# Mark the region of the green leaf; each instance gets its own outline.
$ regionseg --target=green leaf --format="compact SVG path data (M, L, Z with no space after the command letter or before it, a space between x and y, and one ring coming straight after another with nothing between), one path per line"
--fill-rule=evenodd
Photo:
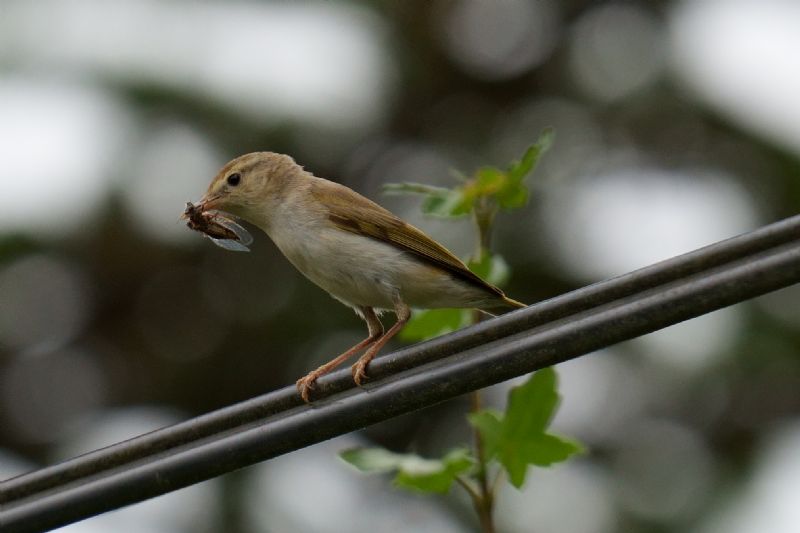
M411 319L401 331L398 335L402 340L413 341L426 340L461 328L469 324L470 316L468 310L458 309L432 309L428 310L415 311Z
M546 467L556 463L564 461L574 454L584 452L583 447L576 441L563 437L552 434L544 433L535 442L531 442L528 449L522 455L527 458L528 462L535 465ZM523 479L517 486L519 487L525 479L523 474Z
M459 186L451 189L416 183L391 183L383 185L384 192L388 194L416 194L425 196L421 209L423 213L440 217L459 217L467 214L471 211L475 196L468 194L465 187Z
M556 372L551 366L534 373L528 381L519 386L512 388L509 394L508 403L505 415L507 429L512 437L531 435L544 432L548 425L556 409L559 399L556 387Z
M497 411L490 409L484 409L468 415L469 422L480 432L484 447L485 458L487 461L496 455L503 435L503 414Z
M396 485L402 488L423 492L447 493L457 476L472 469L475 461L466 449L457 449L450 452L440 460L421 459L411 460L403 464L394 481Z
M474 198L466 192L466 188L458 187L454 189L445 189L442 193L429 194L424 200L421 208L423 213L434 216L449 218L463 216L470 213L474 202Z
M504 209L516 209L526 205L529 197L529 192L527 188L524 184L513 182L509 180L508 185L496 194L496 199L500 207Z
M504 174L505 182L497 190L494 195L499 206L504 209L514 209L522 207L527 203L529 195L528 188L524 185L524 180L535 168L540 158L549 148L553 142L554 134L552 129L545 129L535 144L528 148L521 159L512 163Z
M442 194L447 193L449 189L441 187L432 186L424 184L405 182L407 183L388 183L383 185L383 189L386 194L421 194L425 195L434 194Z
M509 442L505 442L498 454L500 460L508 474L510 482L517 488L521 488L524 483L528 466L533 465L544 467L548 467L556 463L564 461L574 454L583 452L583 448L576 442L550 434L543 433L532 437L525 442L517 443L513 446L508 446Z
M398 454L382 448L347 449L339 454L341 458L362 472L367 473L376 473L397 472L394 482L397 486L408 490L443 493L447 492L457 476L471 469L474 464L474 460L468 451L460 448L451 451L439 460L423 458L414 454Z
M480 260L468 260L467 265L470 270L483 279L494 285L501 286L507 282L510 276L510 269L506 261L498 254L493 254L489 252L484 252Z
M559 396L557 392L557 377L554 369L547 368L534 373L527 382L510 390L506 414L501 414L494 411L482 410L470 416L470 423L478 429L484 441L487 458L496 457L506 470L512 484L518 488L523 485L529 464L545 467L565 460L574 454L584 450L579 443L548 433L547 429L559 402Z
M527 202L529 193L523 182L524 178L534 170L540 157L552 144L554 136L553 129L545 129L535 143L528 148L519 161L514 161L506 171L493 167L481 167L475 173L473 178L468 179L459 173L454 174L462 183L452 188L445 188L416 183L393 183L384 185L384 192L391 194L417 194L425 196L421 208L424 214L446 218L455 218L462 217L471 213L478 198L485 197L492 198L502 209L512 209L524 206Z
M476 182L479 194L487 196L495 194L504 187L508 179L506 173L494 167L481 167L476 173Z
M354 448L340 452L339 456L345 461L364 473L383 473L392 471L398 468L403 456L382 448Z
M551 146L554 140L555 134L553 128L546 128L540 135L536 142L528 148L521 159L512 163L508 170L508 176L511 182L519 183L534 169L537 164L539 159Z

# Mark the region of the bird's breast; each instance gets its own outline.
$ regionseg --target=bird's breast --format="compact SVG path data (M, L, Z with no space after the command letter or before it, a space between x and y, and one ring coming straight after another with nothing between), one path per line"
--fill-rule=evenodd
M286 232L272 236L277 246L294 266L310 280L347 305L393 308L392 295L397 289L392 273L402 268L402 252L394 250L389 246L363 236L347 233L334 228L321 228L317 227L298 233Z
M336 227L310 225L293 230L288 226L277 232L270 232L273 241L292 264L309 279L336 298L348 305L393 309L395 294L409 306L421 308L462 307L478 307L490 297L483 290L452 276L446 271L400 248L373 238L341 230Z

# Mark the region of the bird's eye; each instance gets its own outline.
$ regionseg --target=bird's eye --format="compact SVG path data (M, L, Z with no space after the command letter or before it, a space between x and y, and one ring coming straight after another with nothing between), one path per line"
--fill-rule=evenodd
M226 180L228 185L232 186L236 186L240 183L241 179L241 175L238 173L234 173L227 176Z

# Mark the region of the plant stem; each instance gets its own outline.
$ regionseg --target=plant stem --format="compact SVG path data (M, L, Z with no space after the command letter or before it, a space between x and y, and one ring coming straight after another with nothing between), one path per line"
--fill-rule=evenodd
M478 199L474 206L473 217L477 227L478 233L478 237L476 255L475 259L480 261L484 254L490 251L491 241L491 228L497 211L497 207L492 199L484 196Z
M478 460L478 469L476 476L478 493L471 492L473 505L478 515L483 533L494 533L493 509L494 505L494 487L488 482L487 463L483 440L477 428L473 428L473 435L475 455ZM488 197L481 197L475 205L473 213L478 233L475 260L481 261L490 248L491 227L496 211L494 203ZM477 413L481 408L480 392L476 390L470 393L470 413ZM475 309L472 314L472 324L482 321L483 315Z
M484 533L494 533L493 512L493 491L488 482L487 467L487 462L485 457L483 441L479 431L473 428L475 455L478 460L478 470L476 474L478 488L478 492L473 498L473 505L479 517L481 528ZM470 410L472 414L478 412L481 408L480 392L476 390L470 393Z
M477 509L477 503L481 497L476 488L472 484L470 480L465 479L461 476L456 476L455 481L468 493Z

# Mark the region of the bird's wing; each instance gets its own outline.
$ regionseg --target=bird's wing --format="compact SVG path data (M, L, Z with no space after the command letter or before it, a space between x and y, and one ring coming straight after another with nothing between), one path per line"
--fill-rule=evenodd
M323 186L316 184L312 185L311 192L328 210L328 217L338 228L354 233L366 236L392 245L411 253L424 260L443 268L451 274L502 298L504 294L500 289L486 282L468 269L461 260L444 247L413 226L405 222L384 208L346 187L332 182L328 182Z

